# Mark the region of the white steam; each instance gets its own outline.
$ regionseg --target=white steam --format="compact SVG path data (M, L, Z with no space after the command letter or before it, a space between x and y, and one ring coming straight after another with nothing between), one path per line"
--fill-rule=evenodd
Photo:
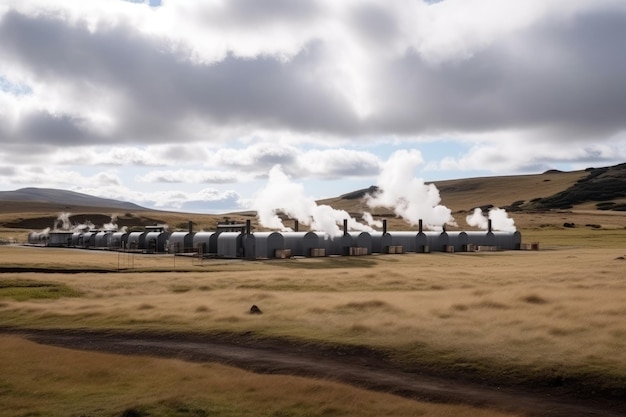
M482 210L479 208L475 208L472 214L466 217L466 221L470 226L477 227L484 230L488 230L488 220L491 220L492 224L492 230L497 231L514 232L517 230L513 219L509 217L505 209L493 208L489 210L488 217L484 217Z
M53 230L58 231L56 230L68 231L70 230L72 226L70 220L69 216L70 218L71 213L67 212L63 212L58 215L58 216L54 224L53 229Z
M348 229L353 230L373 232L372 228L359 222L353 218L345 210L337 210L327 205L318 205L312 197L306 195L302 184L292 182L279 165L275 165L269 172L268 181L265 187L258 192L252 202L252 206L257 212L259 222L263 227L285 231L293 230L285 226L277 213L282 213L290 218L295 219L301 224L309 226L311 230L324 232L331 236L337 236L343 233L339 226L343 224L344 219L348 221Z
M364 212L362 216L362 218L368 225L373 227L382 228L384 223L380 220L375 220L372 215L368 212Z
M366 201L369 207L383 207L394 210L395 214L414 226L419 223L420 218L427 229L440 230L446 225L457 226L449 208L439 204L441 200L439 191L434 184L425 184L423 179L414 177L415 168L423 162L421 154L418 150L400 150L393 153L383 166L382 171L377 180L379 191L373 195L366 196Z

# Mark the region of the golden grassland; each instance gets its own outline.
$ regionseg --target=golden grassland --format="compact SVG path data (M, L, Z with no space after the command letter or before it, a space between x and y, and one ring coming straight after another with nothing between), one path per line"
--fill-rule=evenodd
M77 351L35 344L13 336L0 336L0 403L0 416L47 416L51 417L144 415L169 417L236 416L372 416L438 416L462 415L472 417L500 417L513 415L461 406L421 403L381 393L375 393L328 381L320 381L298 377L261 375L211 363L193 363L173 360Z
M196 332L231 331L340 344L367 345L389 352L406 367L427 365L467 370L510 380L541 379L548 375L590 378L608 386L626 381L626 351L622 348L626 330L626 308L622 302L626 287L626 230L598 230L596 229L536 230L531 237L552 242L539 251L515 251L490 253L418 254L250 262L221 260L198 261L191 258L63 249L0 246L0 257L4 266L62 269L57 273L15 272L0 274L0 280L11 286L11 282L26 281L62 285L75 293L59 298L18 300L0 292L0 325L32 327L144 329ZM263 316L247 314L252 303L264 310ZM63 268L88 272L67 274Z

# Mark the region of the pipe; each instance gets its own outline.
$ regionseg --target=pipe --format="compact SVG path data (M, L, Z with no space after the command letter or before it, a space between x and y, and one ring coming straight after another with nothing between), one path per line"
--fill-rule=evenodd
M348 233L348 221L349 220L345 219L343 221L343 229L344 235L347 235Z
M383 219L383 234L384 236L387 232L387 219Z
M298 220L294 220L294 231L297 232L299 231L299 224Z
M490 219L488 219L488 233L492 233L492 220Z
M188 232L191 233L193 232L193 223L190 219L190 221L188 221Z
M419 233L423 233L423 220L421 219L420 218L418 222L419 228Z
M246 234L251 234L251 220L247 219L246 222Z

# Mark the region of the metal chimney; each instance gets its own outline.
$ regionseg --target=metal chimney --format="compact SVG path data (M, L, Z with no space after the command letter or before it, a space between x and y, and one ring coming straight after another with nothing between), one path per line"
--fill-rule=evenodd
M298 220L294 220L294 231L297 232L299 231L299 224Z
M491 233L492 231L492 220L490 219L488 219L488 233Z
M419 228L419 233L422 233L423 231L423 220L421 219L420 218L418 222Z
M343 231L344 235L347 235L348 233L348 221L349 220L345 219L343 221Z
M251 220L247 219L246 222L246 234L251 234Z
M387 233L387 219L383 219L383 235Z
M193 223L190 219L190 221L188 221L188 232L191 233L193 232Z

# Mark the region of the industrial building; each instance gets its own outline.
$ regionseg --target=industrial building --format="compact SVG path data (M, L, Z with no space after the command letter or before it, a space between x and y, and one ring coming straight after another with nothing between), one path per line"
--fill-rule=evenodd
M487 231L445 231L439 232L423 231L421 222L417 231L388 231L384 220L382 232L352 232L347 230L347 222L344 222L344 233L339 236L331 236L322 232L252 232L249 220L245 225L220 225L216 232L193 232L190 224L189 231L169 233L164 226L148 226L144 231L120 232L92 230L88 231L53 231L46 234L33 232L29 236L29 244L49 246L134 251L145 253L169 253L173 254L190 253L205 257L256 259L289 258L294 256L305 257L369 255L375 253L391 253L468 252L477 251L516 250L521 248L521 233L492 231L490 225Z

